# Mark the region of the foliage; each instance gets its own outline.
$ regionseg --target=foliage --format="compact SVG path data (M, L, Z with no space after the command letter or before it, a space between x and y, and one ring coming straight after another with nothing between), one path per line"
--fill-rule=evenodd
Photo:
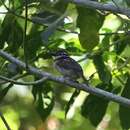
M21 60L27 59L29 65L31 65L58 76L58 74L52 66L53 61L51 53L61 48L67 50L70 55L74 56L75 60L79 61L84 70L85 77L91 77L89 81L90 85L104 90L113 93L129 98L130 92L129 86L130 82L130 39L129 34L130 23L129 19L111 12L107 13L104 11L99 11L82 6L76 6L72 3L68 3L63 0L30 0L26 1L12 0L7 1L1 0L0 4L0 28L0 49L9 53ZM102 124L107 115L111 116L107 123L106 129L110 130L109 125L113 117L113 113L109 113L109 109L114 109L109 106L110 102L103 98L92 95L85 96L76 89L74 93L70 88L63 87L64 85L48 81L48 80L40 84L25 87L29 94L23 96L33 104L19 103L25 100L20 94L13 96L13 88L18 87L12 83L6 84L8 83L0 79L0 101L3 109L7 104L18 113L20 122L24 121L34 123L38 118L34 119L33 116L39 115L39 120L41 118L44 123L45 121L44 128L51 119L56 123L58 128L63 129L69 129L74 130L78 128L86 129L87 128L91 130L99 126L102 127ZM40 79L34 75L30 75L14 64L0 57L0 75L22 81L28 81L28 82ZM122 128L126 130L130 128L129 122L130 118L130 109L123 106L119 106L119 112L118 108L114 108L117 112L116 119L120 120L117 130ZM116 2L121 6L130 6L128 0L125 2L121 0L120 3ZM21 113L23 110L26 114L25 118ZM27 20L27 27L25 31L25 20ZM21 98L20 102L16 102L17 98ZM25 16L26 10L28 12L27 19ZM102 0L102 2L111 2L108 0ZM7 12L3 14L1 13L3 10ZM29 6L25 11L25 6ZM72 122L72 126L67 124ZM114 129L115 125L116 124L112 124ZM37 121L35 126L36 128L38 121ZM34 108L33 111L30 106ZM69 118L65 120L64 117ZM18 109L15 107L18 105Z

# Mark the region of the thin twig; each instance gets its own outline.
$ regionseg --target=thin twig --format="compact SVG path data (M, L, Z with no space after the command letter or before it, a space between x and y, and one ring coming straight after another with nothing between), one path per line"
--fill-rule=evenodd
M130 57L128 57L123 64L118 67L113 69L112 71L114 72L115 70L119 70L118 71L128 65L130 61Z
M101 97L107 100L113 101L120 104L121 105L125 106L130 107L130 99L114 94L103 90L98 88L94 88L91 86L89 86L85 84L73 82L73 81L65 79L64 77L58 77L46 72L40 70L36 68L29 66L28 70L29 72L30 73L35 75L36 76L43 77L47 77L49 81L50 80L66 85L66 87L70 86L77 89L82 90L86 92L90 92L88 93L95 95L99 97ZM26 69L26 64L21 61L15 58L9 54L1 50L0 51L0 56L13 63L20 67L22 69Z
M11 129L8 124L2 113L0 111L0 116L7 129L7 130L11 130Z
M28 73L25 73L21 75L16 75L12 77L11 78L11 79L16 80L17 80L24 77L28 75ZM2 80L1 82L0 80L0 85L3 84L7 83L9 81Z
M9 11L10 10L6 5L3 0L0 0L1 1L1 5L2 3L3 5L6 9L7 10Z
M26 71L28 68L28 59L27 46L26 47L27 42L26 38L27 32L27 23L28 19L27 21L28 17L28 11L27 0L25 0L25 23L24 28L23 41L24 57L24 58L26 66Z
M125 84L124 80L123 80L118 76L114 76L117 78L115 79L119 79L118 80L122 85L123 87Z
M0 75L0 79L4 80L8 82L10 82L14 84L23 85L35 85L43 83L46 79L47 81L47 77L44 77L39 80L37 80L33 82L22 82L16 81L12 79L10 79L6 77Z

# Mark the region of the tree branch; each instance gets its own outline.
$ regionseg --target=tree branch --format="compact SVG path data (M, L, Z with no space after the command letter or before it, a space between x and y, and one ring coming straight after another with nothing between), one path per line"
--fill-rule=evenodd
M102 90L98 88L94 88L87 85L86 84L76 83L70 80L68 80L62 77L57 77L51 74L40 70L31 66L30 65L28 69L29 73L30 73L40 77L47 77L48 79L49 80L57 82L65 85L70 86L77 89L82 90L86 92L89 92L91 94L104 98L108 100L113 101L125 106L130 107L130 100L124 97L119 96L109 92ZM13 63L17 65L23 69L26 69L26 64L21 61L15 58L11 55L1 50L0 51L0 56Z
M70 2L75 4L79 6L81 6L97 9L103 11L109 11L113 13L119 13L127 16L130 17L130 9L122 7L117 7L116 5L108 3L104 3L88 0L63 0L66 2Z
M33 82L21 82L11 79L8 78L0 75L0 79L4 80L5 81L10 82L14 84L23 85L35 85L43 83L46 79L47 81L47 77L44 77L40 79Z
M24 77L28 75L28 73L25 73L21 75L16 75L12 77L11 78L11 79L16 80L17 80ZM0 80L0 85L3 84L8 83L6 82L10 82L5 80Z
M11 128L9 126L2 113L0 111L0 116L7 129L7 130L11 130Z
M31 22L35 24L41 25L42 26L46 26L46 27L49 25L45 24L47 22L46 19L38 17L35 17L37 16L30 18L32 19L28 18L27 13L27 9L25 10L25 16L19 15L16 13L17 9L13 10L12 10L6 6L2 0L0 0L2 4L3 4L7 11L8 12L0 12L0 14L5 14L10 13L22 19L25 19L25 23L26 25L24 30L27 30L26 27L27 29L27 21ZM129 33L129 31L127 32L114 32L100 33L97 35L114 35L121 34L125 34ZM58 31L67 32L65 33L70 33L78 35L79 33L75 31L67 30L61 28L57 28ZM128 10L130 16L130 9L125 9ZM121 18L121 16L118 15L119 18L120 16L121 19L126 20L126 19ZM80 5L80 2L79 1L76 3ZM117 10L120 10L120 7L115 6L119 9ZM24 37L27 37L25 36L26 32L26 31L24 33ZM66 0L69 2L70 1L71 3L71 0ZM116 16L118 14L116 14L113 12ZM26 8L28 8L27 4L26 7ZM97 3L100 4L102 3ZM92 0L91 2L93 2ZM22 38L24 39L26 38ZM89 4L88 5L89 7ZM91 5L90 6L91 8ZM25 42L26 44L26 41Z

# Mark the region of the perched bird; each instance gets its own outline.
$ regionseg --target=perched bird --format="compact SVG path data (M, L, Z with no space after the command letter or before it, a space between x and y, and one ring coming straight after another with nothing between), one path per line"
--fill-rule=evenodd
M54 61L54 65L55 67L63 76L68 78L74 81L78 81L76 80L81 78L85 81L83 82L87 82L86 78L84 77L82 68L81 68L80 64L78 64L75 60L70 57L69 57L68 53L64 50L60 50L55 53L53 53L54 59L55 57Z

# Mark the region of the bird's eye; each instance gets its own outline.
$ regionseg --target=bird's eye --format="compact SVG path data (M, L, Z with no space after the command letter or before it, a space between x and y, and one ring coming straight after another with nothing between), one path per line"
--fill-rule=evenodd
M67 55L67 53L66 52L62 52L62 55Z

